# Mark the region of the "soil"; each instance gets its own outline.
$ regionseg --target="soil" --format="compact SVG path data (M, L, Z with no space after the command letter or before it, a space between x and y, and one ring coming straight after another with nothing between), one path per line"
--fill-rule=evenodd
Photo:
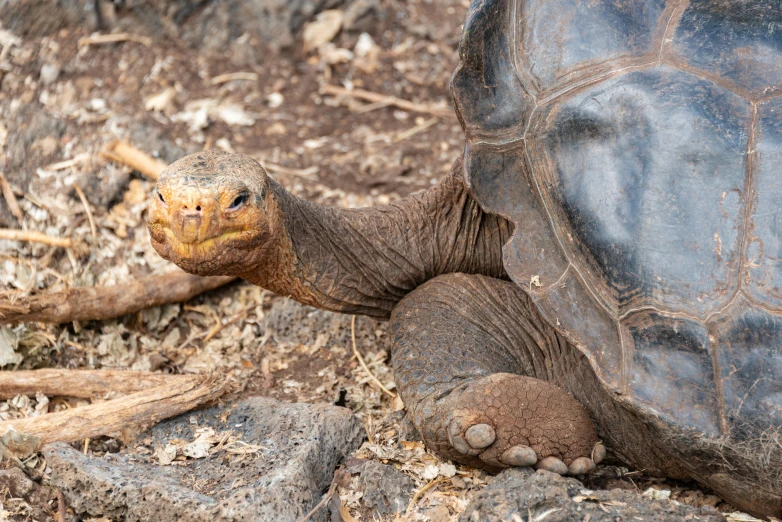
M237 2L153 1L100 2L102 33L125 32L135 37L119 43L85 45L84 40L97 30L93 1L42 2L21 0L0 7L0 166L23 213L19 221L7 199L0 198L0 227L38 231L75 240L74 249L0 240L0 299L18 300L35 293L86 285L107 285L165 270L168 266L151 248L144 222L147 197L155 183L138 173L100 157L100 150L118 138L167 162L199 149L216 148L253 155L294 194L320 203L349 207L384 204L429 187L445 174L462 151L463 137L457 118L404 111L390 105L320 94L324 83L390 95L430 107L451 107L449 80L458 63L458 41L469 3L464 0L355 0L351 2L272 2L275 6L296 5L296 11L281 17L273 39L259 30L227 31L254 26L230 9ZM27 324L0 328L0 341L13 351L5 370L51 367L129 369L174 372L221 372L233 382L233 398L261 395L288 401L327 402L351 408L363 422L370 438L355 458L391 463L413 480L418 491L433 480L441 481L418 496L400 520L430 520L432 512L453 520L487 479L484 473L440 461L415 440L405 440L401 401L379 391L353 355L351 318L304 307L239 281L180 305L170 305L107 321L57 325ZM693 485L660 481L615 466L602 466L586 486L642 491L649 487L672 491L672 498L692 505L714 505L727 513L734 509ZM387 324L358 317L356 346L377 378L393 391ZM0 520L42 520L41 512L55 519L57 503L50 494L13 499L0 491ZM342 30L320 49L305 51L303 28L320 10L337 8L345 15ZM0 419L11 419L80 405L78 401L39 396L0 402ZM86 443L86 452L133 452L134 441L105 438ZM21 464L28 475L45 486L49 469L41 455L33 455ZM357 516L366 510L349 483L337 489L344 510ZM228 324L206 343L202 341L218 322ZM82 201L73 185L82 188L88 202Z

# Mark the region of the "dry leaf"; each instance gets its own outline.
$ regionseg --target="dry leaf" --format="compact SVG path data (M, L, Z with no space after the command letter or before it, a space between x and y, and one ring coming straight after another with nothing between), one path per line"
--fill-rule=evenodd
M305 26L303 31L304 49L305 52L316 49L332 40L337 35L341 28L344 17L343 11L335 9L324 11L318 14L315 20L309 23Z
M174 110L173 101L176 95L176 91L174 87L170 87L161 92L148 98L145 103L145 108L147 111L160 112L168 115L173 114Z
M658 500L666 500L670 499L671 494L671 490L661 490L653 488L649 488L643 492L642 496L646 498Z

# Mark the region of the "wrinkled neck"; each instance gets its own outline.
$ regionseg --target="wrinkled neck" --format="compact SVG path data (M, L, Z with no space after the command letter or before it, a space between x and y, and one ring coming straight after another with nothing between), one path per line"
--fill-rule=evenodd
M263 260L252 267L244 277L254 283L303 303L335 311L387 318L397 302L413 289L438 275L459 272L507 278L502 261L502 247L511 235L511 226L504 218L485 213L469 193L462 181L461 163L457 162L451 174L439 184L425 192L413 195L391 205L360 209L339 209L326 207L297 198L270 179L267 209L272 240Z

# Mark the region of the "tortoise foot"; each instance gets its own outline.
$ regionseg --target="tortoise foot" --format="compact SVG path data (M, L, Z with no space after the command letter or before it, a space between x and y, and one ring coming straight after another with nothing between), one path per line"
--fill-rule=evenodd
M598 442L594 426L583 407L567 393L549 382L512 374L495 374L475 379L457 388L438 405L445 416L448 441L453 451L447 456L473 465L478 458L487 468L499 468L532 466L561 474L580 475L590 473L605 454L605 448Z

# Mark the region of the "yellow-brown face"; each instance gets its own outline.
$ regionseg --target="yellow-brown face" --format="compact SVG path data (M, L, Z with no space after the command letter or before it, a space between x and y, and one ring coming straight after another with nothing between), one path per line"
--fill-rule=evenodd
M239 275L251 269L263 255L262 251L270 238L269 224L265 213L268 177L262 167L251 158L212 151L206 151L182 158L168 167L160 176L149 207L148 227L153 246L161 256L172 261L188 272L201 275Z

